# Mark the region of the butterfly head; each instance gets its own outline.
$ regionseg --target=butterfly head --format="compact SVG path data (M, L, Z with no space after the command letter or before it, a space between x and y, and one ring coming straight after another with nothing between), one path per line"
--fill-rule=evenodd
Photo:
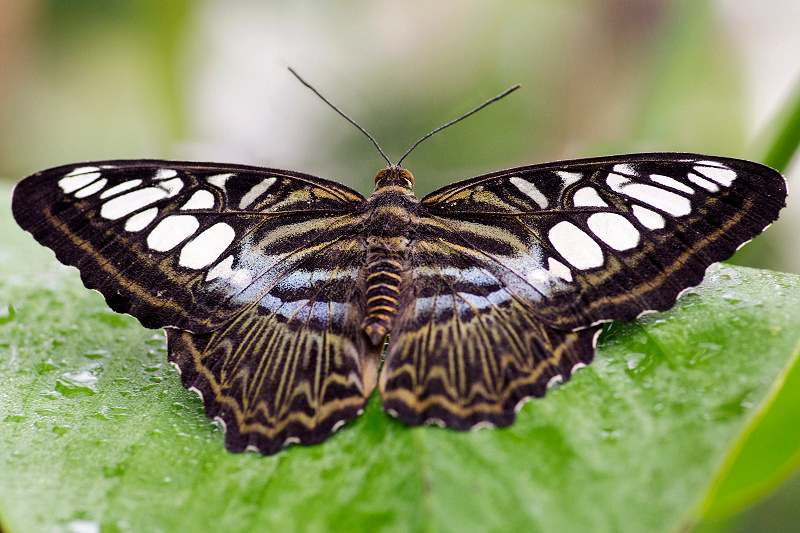
M383 169L376 174L375 181L376 187L383 187L392 185L396 185L410 189L413 187L414 181L413 175L407 170L402 168L398 165L391 165L384 169Z

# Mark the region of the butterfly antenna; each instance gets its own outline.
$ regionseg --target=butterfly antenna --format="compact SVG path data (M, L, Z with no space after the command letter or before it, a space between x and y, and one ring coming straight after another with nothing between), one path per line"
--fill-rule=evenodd
M333 104L302 78L290 67L287 69L304 85L312 91L322 100L343 117L360 130L363 134L369 138L386 161L391 166L391 162L374 138L366 130Z
M494 102L501 99L522 86L518 84L490 99L463 115L437 128L424 136L411 146L407 151L400 159L397 164L399 166L404 159L422 142L436 133L444 129L457 123Z

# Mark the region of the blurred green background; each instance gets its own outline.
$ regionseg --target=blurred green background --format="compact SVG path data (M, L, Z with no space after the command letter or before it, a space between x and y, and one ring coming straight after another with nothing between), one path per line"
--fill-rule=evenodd
M291 66L376 137L394 161L419 137L518 82L524 89L424 143L403 164L416 175L418 196L453 181L502 168L551 160L640 151L689 151L763 160L800 87L800 1L755 2L744 0L482 1L398 1L288 2L227 1L1 0L0 5L0 177L10 183L43 168L76 161L125 158L159 158L244 163L297 170L341 181L369 195L375 172L386 165L369 141L295 80L285 68ZM800 478L796 476L764 500L699 525L697 531L798 531ZM800 273L800 251L792 232L800 221L800 203L790 195L789 206L775 226L736 257L740 264ZM791 194L798 168L787 171Z
M795 0L756 3L746 0L666 0L454 2L392 1L294 2L151 0L5 0L0 3L0 176L12 181L43 168L81 160L140 157L224 161L294 169L338 180L369 194L375 172L385 164L370 143L293 78L285 68L290 65L371 132L395 161L420 136L517 82L524 90L427 142L403 163L415 176L422 195L452 181L511 166L561 159L637 151L693 151L763 160L781 106L790 100L800 69L800 7ZM800 273L799 252L788 237L800 207L792 204L775 228L738 262Z

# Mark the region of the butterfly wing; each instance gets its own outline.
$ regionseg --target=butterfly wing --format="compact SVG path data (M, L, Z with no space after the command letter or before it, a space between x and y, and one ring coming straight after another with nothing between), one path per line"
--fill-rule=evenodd
M13 198L13 212L17 222L41 243L53 249L61 262L78 267L85 285L102 293L113 310L133 315L149 328L168 327L170 358L182 371L184 384L202 393L209 416L220 418L228 427L227 446L234 451L252 447L271 454L288 441L319 442L342 422L356 416L374 386L379 353L366 343L358 328L363 317L363 288L357 272L365 257L365 246L353 232L364 197L351 189L329 181L289 171L211 164L152 161L108 161L54 168L28 177L17 185Z
M291 271L300 259L294 252L306 246L320 246L345 229L364 198L351 189L329 181L289 171L212 164L146 161L109 161L57 167L29 176L15 187L12 206L15 220L42 244L54 250L60 262L78 267L85 285L101 292L113 310L134 315L149 329L170 326L197 332L210 331L231 319L241 307L261 296L276 277Z
M184 386L199 392L203 398L207 415L223 421L226 427L226 446L230 451L256 450L266 454L275 453L288 443L316 444L323 441L343 423L360 415L375 385L382 347L374 347L360 329L364 314L365 287L360 272L364 259L363 244L355 239L341 239L313 252L300 252L305 258L301 268L280 278L265 297L254 303L228 323L211 333L195 334L170 328L167 332L170 360L180 368Z
M402 284L400 311L393 325L390 343L379 381L384 410L410 424L432 423L463 430L482 425L507 426L513 422L517 406L527 398L544 396L548 384L569 379L576 364L586 365L592 360L595 341L600 325L576 331L556 330L537 318L534 304L502 279L510 272L487 255L460 242L459 236L429 227L427 232L422 230L408 257L410 267Z
M785 202L786 185L780 173L756 163L688 154L644 154L554 163L507 170L461 182L436 191L421 201L428 213L409 252L410 272L405 281L407 298L402 301L380 379L384 408L410 423L432 422L463 430L483 424L510 425L517 405L527 397L543 395L548 383L568 380L576 364L589 364L594 353L593 342L602 321L634 319L644 311L669 309L683 289L700 283L709 264L724 259L774 221Z
M680 292L701 282L708 265L725 259L775 221L786 197L786 182L777 170L749 161L689 154L641 154L562 162L518 168L478 177L440 189L422 200L431 216L451 229L466 245L491 255L514 274L503 279L533 303L538 317L554 328L571 330L610 320L630 321L645 311L670 309Z

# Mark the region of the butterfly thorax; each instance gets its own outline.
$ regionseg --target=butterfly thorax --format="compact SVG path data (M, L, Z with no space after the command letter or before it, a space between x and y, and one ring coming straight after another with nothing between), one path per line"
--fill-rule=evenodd
M373 344L380 344L390 330L398 309L401 282L407 269L406 252L413 229L416 212L420 209L419 200L412 194L413 177L410 172L397 166L391 166L376 174L376 189L366 203L367 211L367 253L365 269L366 277L366 317L361 325Z

